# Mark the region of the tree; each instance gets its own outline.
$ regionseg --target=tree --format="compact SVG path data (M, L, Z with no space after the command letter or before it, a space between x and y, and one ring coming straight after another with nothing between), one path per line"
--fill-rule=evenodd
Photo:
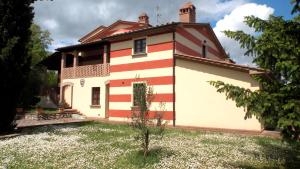
M253 63L267 71L265 75L261 76L257 75L253 77L261 84L261 88L259 90L253 91L219 81L210 81L211 84L218 88L218 92L225 92L227 99L233 99L236 103L237 107L244 107L246 111L245 119L255 116L265 125L279 127L285 140L299 140L300 128L300 24L296 18L292 20L285 20L281 17L270 16L268 20L263 20L253 16L249 16L245 18L245 23L257 32L256 36L249 35L241 31L225 31L225 34L229 37L236 40L240 43L241 47L247 49L245 55L254 57Z
M50 32L46 30L45 31L40 28L41 27L36 24L32 24L30 28L31 34L31 36L29 44L29 54L32 58L32 59L31 63L32 67L36 65L50 54L47 50L48 46L51 44L52 40L50 36Z
M162 137L167 122L162 121L164 108L164 103L160 102L160 110L155 113L154 116L150 114L149 109L155 96L154 96L152 87L148 87L145 83L136 83L134 84L133 85L134 95L133 102L134 106L132 108L132 118L131 116L132 121L131 125L133 128L138 130L138 133L135 139L141 141L141 146L143 149L144 156L145 158L148 154L149 150L149 146L151 138L151 134L160 136Z
M299 3L300 5L300 0L292 0L291 3L295 5L294 6L292 10L292 14L299 12L300 12L300 8Z
M49 55L49 53L47 50L48 46L50 45L52 40L50 37L50 33L47 31L43 31L38 25L34 24L32 24L30 28L31 34L30 42L28 44L28 48L29 48L28 52L30 57L32 58L31 61L30 71L28 77L27 81L25 84L25 86L22 91L18 102L18 106L25 108L27 108L34 105L40 100L38 96L39 96L42 87L45 86L49 86L54 85L55 81L56 74L55 73L50 71L47 72L46 68L39 64L41 61Z
M21 92L27 79L30 68L30 64L31 58L28 54L28 43L30 39L30 28L34 14L33 13L33 9L31 5L32 0L2 0L0 3L0 16L1 20L0 27L0 75L1 78L0 89L1 110L0 115L0 132L5 132L10 130L14 128L14 124L15 110Z

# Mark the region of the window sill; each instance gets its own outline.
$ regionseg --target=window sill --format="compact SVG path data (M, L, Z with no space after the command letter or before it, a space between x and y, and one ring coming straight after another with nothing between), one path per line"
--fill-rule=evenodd
M90 108L101 108L101 105L90 105Z
M147 53L135 53L137 54L132 54L132 57L142 57L147 56Z

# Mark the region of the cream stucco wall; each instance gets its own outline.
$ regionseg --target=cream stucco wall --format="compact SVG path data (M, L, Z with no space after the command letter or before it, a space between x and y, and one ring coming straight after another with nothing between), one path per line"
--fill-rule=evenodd
M81 113L89 117L99 117L104 118L105 116L105 90L106 84L105 84L108 79L108 77L94 77L90 78L83 78L85 81L83 88L80 84L80 79L65 79L64 78L63 83L73 83L73 103L72 107L73 109L77 109ZM100 108L91 108L92 87L100 87Z
M175 75L176 77L175 91L176 99L175 107L176 113L176 125L195 126L213 128L238 129L243 130L261 130L261 125L255 117L251 119L244 120L245 111L241 108L237 108L234 101L230 100L226 100L225 93L218 93L216 88L210 85L207 81L215 81L219 80L225 82L254 90L259 88L257 82L252 79L248 73L218 67L204 64L196 63L179 59L176 59Z

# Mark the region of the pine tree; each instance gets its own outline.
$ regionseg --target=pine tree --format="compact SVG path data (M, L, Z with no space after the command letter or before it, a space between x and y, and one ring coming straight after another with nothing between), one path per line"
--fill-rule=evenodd
M134 83L133 86L134 94L134 98L133 102L134 106L132 108L131 121L132 119L131 125L137 132L135 139L141 142L141 146L143 149L143 154L145 158L148 155L149 151L149 147L151 139L154 135L159 137L160 139L163 136L165 127L167 125L167 121L163 120L163 116L164 116L163 112L165 111L165 103L161 102L159 106L159 110L155 112L154 116L150 114L150 109L153 99L154 101L155 96L153 92L153 88L146 85L146 83Z
M0 132L6 132L13 129L14 125L15 109L18 99L26 81L30 67L31 59L28 53L28 43L30 39L30 28L34 14L33 13L33 8L31 5L34 0L0 0L0 15L1 19L0 28L0 75L1 79L0 86L0 98L1 102L0 119Z
M218 88L218 92L225 92L227 99L233 99L238 107L244 107L246 111L246 119L255 116L266 126L274 126L282 130L280 131L286 140L299 140L300 130L300 23L296 16L293 20L285 20L281 17L270 16L268 20L263 20L253 16L249 16L245 18L245 23L256 30L257 34L253 36L240 31L225 31L225 34L229 37L236 40L240 43L241 47L247 49L245 55L254 57L253 61L257 66L266 70L266 74L262 76L253 76L261 85L261 90L253 91L219 81L210 81L211 84Z

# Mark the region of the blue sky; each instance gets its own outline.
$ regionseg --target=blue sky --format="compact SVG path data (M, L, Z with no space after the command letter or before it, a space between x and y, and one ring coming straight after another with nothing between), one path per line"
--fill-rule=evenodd
M291 19L292 18L291 11L293 7L289 2L289 0L255 0L253 1L259 4L266 4L271 7L275 9L275 13L273 13L277 16L283 16L287 19Z
M289 0L252 0L250 1L259 4L266 4L266 5L275 9L274 14L276 16L282 16L286 19L290 19L293 18L293 15L291 15L291 11L293 7L291 3L289 3ZM214 20L210 22L213 27L214 27L217 21L218 20Z
M35 15L34 22L44 29L49 31L53 40L52 45L48 47L50 51L54 51L58 47L66 46L78 43L79 38L101 25L107 26L119 19L123 20L136 21L140 13L146 12L150 18L150 24L155 25L174 21L178 21L178 10L186 2L190 1L197 7L197 22L209 22L222 45L236 63L242 64L251 65L252 59L244 55L245 50L240 48L238 43L226 37L222 32L225 30L242 30L250 34L255 34L252 30L243 23L244 16L253 15L266 20L271 13L277 16L284 16L285 19L292 19L291 13L292 7L289 0L108 0L55 0L53 1L35 1L34 6ZM158 23L156 16L158 12L161 16ZM160 9L157 11L157 6Z

